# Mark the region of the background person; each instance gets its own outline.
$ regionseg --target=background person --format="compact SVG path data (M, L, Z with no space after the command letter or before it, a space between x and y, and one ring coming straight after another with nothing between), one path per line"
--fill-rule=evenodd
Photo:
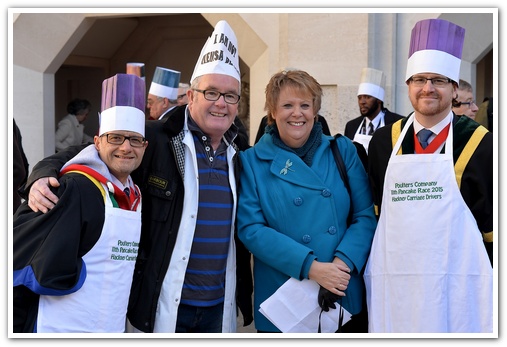
M22 201L18 189L25 184L28 176L29 170L29 166L28 161L23 149L21 132L14 119L13 120L13 213L15 213Z
M15 215L13 234L13 290L14 332L124 332L128 300L141 229L141 196L139 190L130 177L130 173L140 165L147 144L144 139L145 123L145 92L144 83L138 76L119 74L104 81L99 135L94 137L94 144L88 146L64 166L59 179L60 184L55 193L59 198L54 208L46 214L33 212L25 202ZM123 192L127 187L130 191L128 196Z
M332 137L323 135L321 123L316 121L321 104L322 89L319 83L304 70L281 71L272 76L266 88L266 107L268 122L265 134L256 145L240 154L243 167L238 207L238 236L254 256L254 286L255 327L260 332L280 332L259 310L260 305L291 277L298 280L309 279L316 281L334 297L334 301L341 299L342 306L353 315L361 310L364 285L361 272L368 256L376 223L371 194L365 170L351 141L341 136L335 144ZM330 146L331 142L340 149L349 176L352 195L349 195L342 181ZM349 209L353 209L351 225L347 223Z
M476 103L475 99L473 95L473 89L470 83L464 80L460 79L457 91L457 97L453 101L452 108L453 112L457 115L464 115L476 121L476 115L479 109Z
M152 82L147 97L147 107L150 112L149 120L161 120L166 118L173 109L177 106L178 86L181 73L177 71L157 66L155 70Z
M478 110L475 116L475 121L487 128L490 132L493 132L493 98L491 97L486 97L480 105Z
M179 83L178 93L177 100L177 104L180 106L188 104L188 99L187 92L190 88L190 84L186 83Z
M67 110L68 114L58 123L57 129L55 135L55 146L57 152L69 146L84 144L93 142L93 138L84 132L84 125L82 124L86 119L91 109L91 105L89 101L85 99L73 99L67 106Z
M362 68L361 79L358 90L357 95L358 104L361 115L347 122L344 133L348 138L363 145L366 151L368 151L368 147L374 132L379 128L403 118L403 116L392 112L384 107L384 102L386 77L383 71L371 68Z

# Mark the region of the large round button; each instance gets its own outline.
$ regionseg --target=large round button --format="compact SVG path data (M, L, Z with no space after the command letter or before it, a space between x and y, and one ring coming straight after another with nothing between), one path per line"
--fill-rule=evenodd
M303 235L302 240L304 243L308 243L311 242L311 236L307 234L305 235Z
M294 204L297 206L301 206L303 202L303 199L300 197L296 197L294 200Z
M328 229L329 234L333 235L336 234L337 230L335 226L330 226Z
M328 189L324 189L321 194L322 194L322 196L326 197L330 197L331 195L331 191Z

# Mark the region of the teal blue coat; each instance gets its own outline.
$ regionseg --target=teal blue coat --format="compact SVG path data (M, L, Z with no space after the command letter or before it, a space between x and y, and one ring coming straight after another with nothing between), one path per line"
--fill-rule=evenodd
M366 173L353 144L348 138L342 136L337 140L348 174L352 193L353 219L351 226L347 228L347 218L350 206L350 198L338 171L330 146L331 136L322 135L322 142L315 153L311 168L295 154L274 145L270 134L265 134L255 146L241 153L242 170L238 208L238 236L254 257L254 318L256 329L264 331L280 331L258 311L260 304L270 296L286 281L291 277L301 280L307 278L312 261L331 262L336 255L351 268L351 279L342 304L352 315L361 311L364 286L361 273L368 257L376 225L372 197Z

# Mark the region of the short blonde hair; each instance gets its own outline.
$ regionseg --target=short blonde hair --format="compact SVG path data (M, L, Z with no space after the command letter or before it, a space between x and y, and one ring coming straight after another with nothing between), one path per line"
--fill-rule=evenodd
M322 95L323 94L321 85L316 80L316 79L303 70L291 69L286 69L273 75L266 87L265 92L266 98L264 110L267 112L267 123L270 125L275 122L272 115L276 108L282 87L290 87L297 91L308 92L312 95L313 107L317 122L318 113L321 107Z

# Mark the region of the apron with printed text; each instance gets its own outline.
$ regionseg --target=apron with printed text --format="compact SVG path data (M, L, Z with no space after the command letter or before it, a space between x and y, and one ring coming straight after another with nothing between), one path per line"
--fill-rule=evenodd
M74 293L62 296L40 296L37 326L37 332L125 332L126 314L134 267L137 256L141 227L141 206L137 206L137 212L113 207L109 194L105 194L107 198L105 204L105 219L101 235L95 245L83 258L86 268L86 279L82 287Z
M452 153L453 133L451 125L445 147L445 154L412 154L396 155L413 119L413 115L407 122L393 149L386 172L382 202L382 209L364 276L366 286L370 333L395 332L401 333L480 332L493 332L493 271L474 217L461 196L455 177Z

